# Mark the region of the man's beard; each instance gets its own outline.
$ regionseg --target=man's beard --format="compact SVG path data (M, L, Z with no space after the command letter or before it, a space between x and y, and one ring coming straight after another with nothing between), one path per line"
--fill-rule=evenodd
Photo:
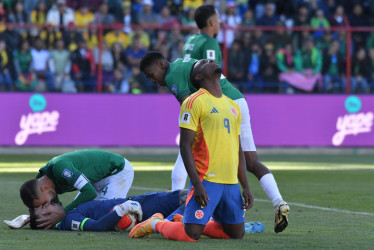
M222 74L223 72L222 68L220 67L218 68L217 68L213 71L216 73Z

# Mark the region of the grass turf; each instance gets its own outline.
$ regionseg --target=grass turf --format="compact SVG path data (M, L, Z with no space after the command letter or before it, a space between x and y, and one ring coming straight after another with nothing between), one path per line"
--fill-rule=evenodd
M284 232L277 234L273 233L273 213L271 204L253 175L248 175L253 195L257 199L254 206L246 215L246 221L262 221L266 227L265 232L258 234L246 234L243 240L217 240L204 237L197 243L189 243L169 241L165 239L160 235L155 235L142 239L128 239L126 233L110 232L99 233L83 232L35 231L26 228L21 230L11 230L3 224L0 228L0 249L50 249L57 248L61 249L94 248L100 249L109 248L137 248L150 249L156 247L162 249L188 249L192 247L198 249L259 249L268 249L283 248L290 249L325 248L346 249L351 248L372 249L374 242L374 199L373 195L374 157L369 155L341 155L337 156L319 155L263 155L260 159L272 170L284 199L290 203L291 211L289 219L290 225ZM27 212L19 197L19 188L24 181L35 176L36 170L53 156L47 155L0 155L0 220L12 219L19 215ZM127 158L133 163L135 170L135 176L133 187L130 191L130 195L137 195L149 191L169 189L171 185L170 170L176 157L172 155L154 156L142 156L128 155ZM75 193L61 195L61 200L65 204L75 197ZM303 205L315 206L340 210L323 210L319 208L312 208ZM360 214L341 211L365 212L370 214ZM157 166L156 171L150 171L153 166Z

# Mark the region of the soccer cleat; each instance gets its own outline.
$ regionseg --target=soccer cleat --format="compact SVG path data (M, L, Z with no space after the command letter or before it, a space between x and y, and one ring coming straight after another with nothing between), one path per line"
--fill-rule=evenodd
M288 216L290 209L288 205L285 201L281 201L274 209L275 218L274 231L277 233L282 232L288 225Z
M8 220L4 220L4 223L11 228L16 229L17 229L21 228L29 223L30 219L29 220L30 216L28 215L21 215L16 218L10 221Z
M260 233L264 231L265 229L265 227L263 223L259 222L247 222L249 223L245 223L245 233Z
M150 234L154 233L154 231L152 227L152 222L156 219L163 220L164 218L164 216L160 213L156 213L148 219L143 222L136 225L133 228L130 232L129 235L130 238L136 238L143 237Z
M173 222L183 222L182 219L183 221L183 216L179 214L175 214L173 218Z

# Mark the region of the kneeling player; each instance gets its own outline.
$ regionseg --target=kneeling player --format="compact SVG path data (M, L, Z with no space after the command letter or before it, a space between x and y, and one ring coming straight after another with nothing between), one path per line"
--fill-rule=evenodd
M129 212L137 214L140 222L149 218L155 213L160 213L164 216L168 216L170 214L183 204L185 203L187 195L187 190L176 190L178 191L166 192L155 192L137 196L133 196L123 199L97 200L86 202L80 205L75 209L67 213L60 222L56 225L56 229L65 230L88 231L105 231L112 230L122 217ZM52 213L58 213L64 210L64 209L61 203L48 203L43 206L30 209L30 225L32 229L44 229L39 227L37 220L47 216Z
M236 239L242 239L244 234L245 210L250 209L250 201L252 197L249 187L244 160L244 156L239 141L241 117L240 108L234 101L223 95L219 81L222 71L218 64L211 60L199 60L193 67L191 73L191 80L194 86L199 90L184 101L181 108L180 117L180 149L186 169L191 181L184 214L183 223L164 221L162 214L156 214L146 221L135 226L130 232L129 237L142 237L153 232L157 232L169 239L181 241L197 241L202 234L215 238ZM241 195L238 183L238 178L243 189L243 198ZM212 216L215 221L209 221ZM241 204L244 197L245 204Z

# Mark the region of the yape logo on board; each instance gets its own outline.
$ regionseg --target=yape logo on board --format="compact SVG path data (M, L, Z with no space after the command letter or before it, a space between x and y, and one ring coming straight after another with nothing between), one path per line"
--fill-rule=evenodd
M349 114L344 115L338 117L336 125L337 131L334 135L332 139L332 143L334 146L338 146L342 145L344 140L346 136L351 135L357 135L363 133L368 133L372 131L373 122L374 116L373 112L359 112L362 107L362 102L358 97L354 96L349 96L345 101L345 108Z
M30 135L35 134L41 135L43 133L56 131L60 114L58 111L44 111L47 105L47 102L44 96L40 94L34 94L29 100L29 106L33 112L27 114L22 116L20 122L20 131L16 134L15 139L15 143L18 145L24 145Z

